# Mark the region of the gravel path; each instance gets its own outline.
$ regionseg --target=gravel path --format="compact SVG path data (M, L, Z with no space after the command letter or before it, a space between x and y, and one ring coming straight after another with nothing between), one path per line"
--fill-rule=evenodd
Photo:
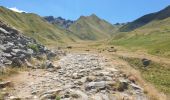
M24 72L20 74L12 79L11 79L14 83L14 89L10 92L8 98L7 96L6 100L13 100L17 98L21 98L21 100L77 100L147 100L142 88L136 84L132 82L127 79L125 74L116 69L115 68L113 64L107 59L101 56L95 54L85 53L71 53L73 54L68 54L60 59L60 60L55 62L55 67L56 65L57 70L54 68L45 70L41 69L36 69L32 70L29 72Z

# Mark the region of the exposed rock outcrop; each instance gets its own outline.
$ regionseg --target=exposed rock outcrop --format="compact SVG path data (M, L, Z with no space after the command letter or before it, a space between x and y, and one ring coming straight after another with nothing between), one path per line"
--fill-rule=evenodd
M65 18L59 17L55 18L52 16L48 16L44 17L44 19L51 23L55 25L58 25L62 27L63 28L67 28L74 23L74 21L63 19Z
M29 62L32 57L36 57L36 56L45 54L50 59L52 57L56 56L56 54L47 49L45 46L37 42L32 38L27 37L25 36L19 31L13 28L6 24L4 24L1 20L0 22L0 68L2 68L2 66L15 66L19 67L23 65L23 64L28 66L29 67L33 66L29 63Z

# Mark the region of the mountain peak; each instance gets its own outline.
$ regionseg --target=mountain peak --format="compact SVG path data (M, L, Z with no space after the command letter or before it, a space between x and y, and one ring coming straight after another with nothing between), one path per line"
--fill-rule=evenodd
M54 17L52 16L45 16L44 18L50 22L54 20Z
M80 16L79 19L83 19L87 17L85 16Z
M69 30L78 36L80 39L85 40L99 40L108 38L110 35L114 33L116 29L115 29L113 25L106 21L101 19L97 16L94 14L92 14L88 16L80 16L80 18L73 24L69 27Z
M65 29L66 28L68 28L72 23L73 25L74 21L63 19L65 18L59 17L56 18L52 16L46 16L48 17L44 17L44 19L53 24L61 27Z
M161 12L165 13L169 13L170 11L170 5L168 6L162 10L158 12L163 13ZM169 17L169 16L168 15L168 17Z
M91 14L89 17L97 19L101 19L95 14Z
M166 9L170 9L170 5L169 4L166 8Z
M93 14L90 15L90 17L97 17L97 15L93 13Z
M91 18L98 18L99 20L99 17L97 15L93 14L92 14L88 16L80 16L79 20L80 19Z

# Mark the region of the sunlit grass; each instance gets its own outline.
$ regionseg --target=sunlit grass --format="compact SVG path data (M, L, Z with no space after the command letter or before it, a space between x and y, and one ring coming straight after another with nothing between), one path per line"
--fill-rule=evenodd
M142 76L144 79L152 84L161 91L168 95L170 95L170 76L169 78L170 72L170 65L163 65L152 61L150 65L146 68L144 68L142 63L141 59L137 58L121 58L126 61L134 68L140 71Z

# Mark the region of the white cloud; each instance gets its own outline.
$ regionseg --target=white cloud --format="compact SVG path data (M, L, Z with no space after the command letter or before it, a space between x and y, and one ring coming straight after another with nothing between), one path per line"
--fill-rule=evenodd
M17 9L16 7L11 7L13 8L9 8L10 10L20 13L25 12L25 11Z

